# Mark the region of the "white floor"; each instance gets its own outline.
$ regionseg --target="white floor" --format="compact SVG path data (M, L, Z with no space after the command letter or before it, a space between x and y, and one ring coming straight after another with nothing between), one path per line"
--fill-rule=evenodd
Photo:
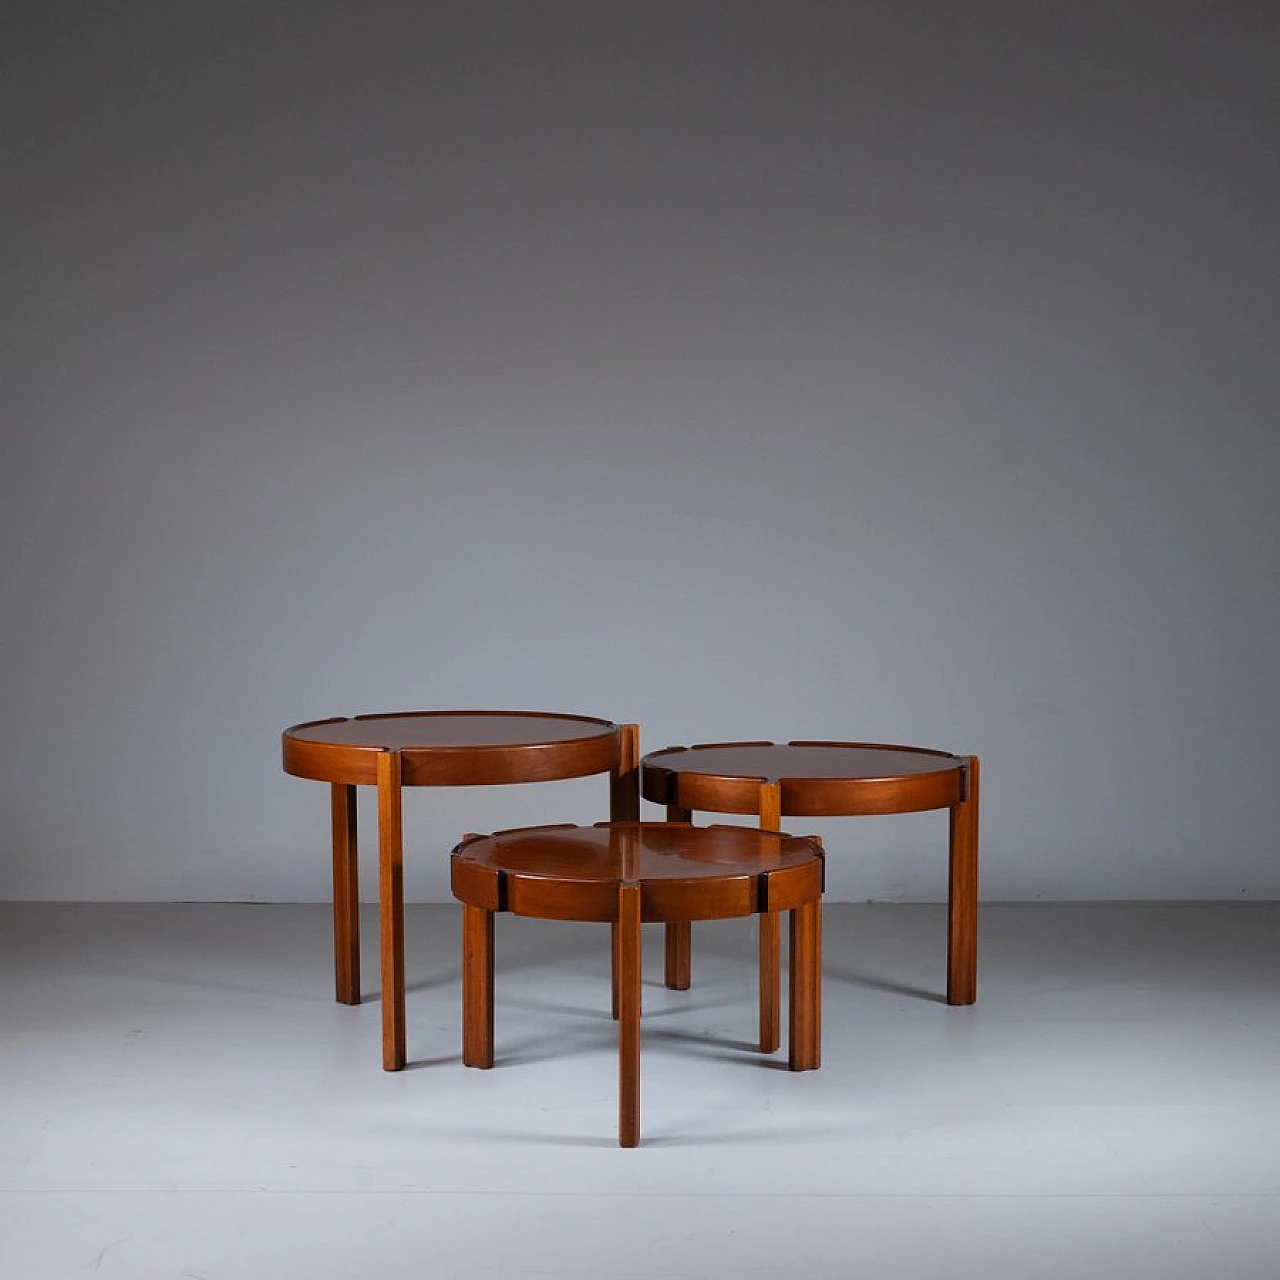
M827 905L823 1070L795 1075L754 1053L753 939L748 921L698 927L693 991L673 994L660 987L660 932L647 931L641 1148L616 1148L616 1032L608 1013L606 929L499 918L497 1067L485 1073L459 1065L458 919L452 906L409 909L409 1071L389 1076L379 1068L374 915L365 915L366 1004L352 1010L332 1002L327 910L284 906L58 906L0 905L0 1277L6 1280L83 1276L236 1280L341 1277L878 1277L1277 1279L1280 1264L1280 906L988 907L982 911L979 1005L955 1010L942 1003L944 916L938 907Z

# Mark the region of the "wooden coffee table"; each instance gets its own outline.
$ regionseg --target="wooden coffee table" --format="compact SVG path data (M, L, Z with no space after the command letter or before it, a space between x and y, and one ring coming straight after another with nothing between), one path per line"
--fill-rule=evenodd
M352 1005L360 1002L356 800L357 785L377 785L379 813L379 881L383 1047L383 1069L398 1070L405 1065L405 1002L403 948L403 850L401 788L405 786L454 786L508 784L565 779L610 772L610 818L626 821L638 819L637 769L639 742L637 726L588 717L538 712L474 711L426 711L327 719L296 725L283 732L283 769L292 775L331 783L333 846L335 980L337 1000Z
M976 960L979 758L905 746L823 741L796 741L785 744L738 742L673 747L644 756L641 767L641 797L666 806L669 820L689 821L694 810L757 815L762 829L778 829L786 816L827 817L901 813L950 808L950 847L947 1002L957 1006L976 1001ZM760 916L760 1051L773 1053L779 1041L779 918L773 913ZM686 989L690 981L690 927L676 922L666 930L666 982L671 988Z
M790 911L789 1065L793 1071L816 1069L820 1064L821 904L823 865L820 846L815 840L741 827L629 822L525 828L466 838L452 853L452 891L463 904L463 1061L468 1067L491 1068L494 1056L494 913L501 911L542 919L609 922L614 925L618 949L616 975L619 1003L619 1145L631 1148L639 1143L640 959L642 922L681 922Z

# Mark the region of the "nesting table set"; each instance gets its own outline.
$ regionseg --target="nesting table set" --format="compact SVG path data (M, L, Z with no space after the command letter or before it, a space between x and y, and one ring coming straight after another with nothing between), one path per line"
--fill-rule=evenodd
M665 924L665 984L678 990L690 986L693 922L759 914L760 1050L770 1054L780 1046L780 914L790 913L789 1067L814 1070L821 1060L821 901L825 855L818 838L783 835L782 819L950 810L947 1003L962 1006L975 1001L979 760L926 749L841 742L738 742L667 748L640 758L638 726L587 717L539 712L430 711L331 719L295 725L282 735L285 772L331 784L335 982L339 1002L360 1003L356 805L359 785L377 786L383 1068L392 1072L405 1066L405 1028L402 787L511 784L609 774L609 821L591 826L545 826L466 837L451 853L452 890L463 910L463 1062L485 1068L493 1063L493 919L500 910L542 919L610 922L612 929L612 1007L619 1024L619 1142L626 1147L639 1142L640 924ZM694 811L753 816L757 826L693 826ZM665 822L640 822L640 797L666 807Z

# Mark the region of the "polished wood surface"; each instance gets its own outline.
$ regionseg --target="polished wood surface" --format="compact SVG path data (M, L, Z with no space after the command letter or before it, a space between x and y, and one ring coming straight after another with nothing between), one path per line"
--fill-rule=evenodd
M612 775L610 820L617 822L634 822L640 820L639 771L640 750L638 725L621 725L618 762ZM621 953L617 923L612 927L611 974L611 1014L616 1020L620 1014L619 967Z
M759 815L761 827L779 827L785 816L832 817L903 813L945 808L951 811L948 905L947 1002L956 1006L976 1002L978 878L978 759L926 748L885 744L800 740L784 744L761 741L697 744L690 747L672 747L646 755L641 762L641 793L644 798L691 817L693 810ZM762 916L760 943L760 1047L777 1046L780 1002L780 932ZM678 944L668 938L667 985L682 978L677 947L691 946L683 937Z
M383 1064L387 1070L399 1070L405 1063L403 964L403 846L401 790L404 786L490 785L566 779L609 772L609 815L613 820L636 821L639 816L639 726L562 713L491 711L421 711L334 718L294 725L281 736L285 772L331 783L335 981L336 999L352 1005L360 1001L357 828L357 786L374 784L379 792L379 884L383 1014Z
M354 786L336 783L331 785L331 809L333 865L333 907L336 998L339 1002L355 1006L360 1001L359 901L356 806L356 791Z
M962 800L950 810L950 828L947 1001L953 1005L966 1005L976 1002L978 887L979 764L978 757L968 757L966 761L964 794Z
M383 1068L389 1071L402 1069L405 1063L406 1041L404 977L403 850L401 783L401 758L398 752L384 751L377 759L379 842L379 895L381 930L380 965L382 988L382 1038Z
M618 884L617 920L619 943L619 1146L634 1147L639 1144L640 1126L641 925L642 921L641 886L632 879Z
M612 771L610 790L610 820L618 822L633 822L640 820L639 772L640 758L639 727L635 724L623 724L618 726L618 742L616 760L610 767Z
M789 980L789 1068L794 1071L817 1069L821 1061L821 914L818 899L800 905L794 910L790 935Z
M489 785L572 778L616 769L622 747L620 727L612 722L588 717L542 712L442 711L380 714L308 722L287 728L281 738L285 772L325 782L375 784L378 753L389 750L401 753L403 786Z
M688 921L750 915L761 909L765 894L789 902L793 879L801 892L820 892L821 868L810 840L737 826L696 828L680 823L603 824L588 827L570 825L508 830L459 845L452 859L454 894L464 901L502 901L504 911L546 919L616 921L616 884L633 881L642 885L642 911L645 922Z
M778 911L772 910L759 917L759 1048L762 1053L773 1053L779 1048L781 1016L780 985L781 926ZM759 825L763 831L780 831L782 815L781 784L776 781L764 780L758 786L758 803Z
M464 903L463 910L463 1065L487 1069L493 1065L494 1017L493 982L494 915L492 910Z
M488 1066L492 1060L492 972L492 943L479 922L499 911L545 919L610 922L613 927L615 1014L619 1022L619 1143L634 1147L639 1137L640 923L671 923L763 913L761 919L790 911L793 972L789 1016L789 1064L793 1070L814 1069L820 1062L820 1026L822 853L818 842L773 831L733 826L696 827L682 822L652 823L625 822L524 828L467 838L454 849L451 860L452 892L464 905L464 947L463 1046L466 1065Z
M642 797L656 803L706 811L751 814L759 812L759 789L762 782L777 782L781 789L781 812L787 816L841 816L908 812L947 807L959 801L963 758L929 749L878 744L799 741L783 744L757 742L711 744L669 748L648 754L642 762Z
M669 989L688 990L691 984L691 923L686 921L672 921L665 924L664 982ZM667 822L692 823L691 811L676 806L667 806L666 817Z

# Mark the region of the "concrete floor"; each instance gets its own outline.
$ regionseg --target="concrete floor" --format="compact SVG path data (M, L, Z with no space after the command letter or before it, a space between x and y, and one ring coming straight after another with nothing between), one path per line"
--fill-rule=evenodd
M616 1148L616 1032L608 1014L606 929L499 918L497 1067L485 1073L459 1065L458 916L451 905L409 909L409 1070L390 1076L379 1069L374 916L365 915L365 1004L349 1009L332 1002L327 910L302 906L67 906L0 904L0 1278L89 1276L209 1280L496 1277L948 1278L1277 1280L1280 1258L1280 906L984 907L978 1006L953 1010L942 1004L944 917L941 907L827 905L823 1070L795 1075L754 1052L753 934L746 920L697 927L693 991L662 989L659 930L647 930L641 1148Z

